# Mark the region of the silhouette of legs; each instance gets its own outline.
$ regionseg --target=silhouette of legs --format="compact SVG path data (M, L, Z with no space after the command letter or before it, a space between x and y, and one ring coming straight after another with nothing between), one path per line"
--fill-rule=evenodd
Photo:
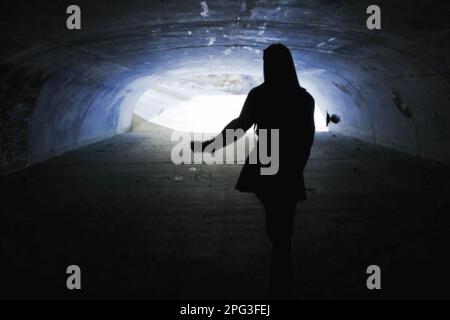
M297 201L290 198L268 195L257 194L264 207L266 215L266 229L271 245L271 264L268 290L266 294L268 298L287 298L292 296L294 285L294 268L292 258L292 240L295 217L295 212L297 205Z

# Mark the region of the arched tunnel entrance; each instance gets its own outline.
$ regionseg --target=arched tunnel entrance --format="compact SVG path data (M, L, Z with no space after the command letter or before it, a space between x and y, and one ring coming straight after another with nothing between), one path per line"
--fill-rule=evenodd
M175 143L171 138L173 131L217 133L227 122L238 115L249 90L263 82L263 50L272 43L283 43L291 50L300 83L315 99L316 137L305 172L307 200L298 205L295 224L293 258L298 279L293 298L448 298L450 229L448 193L450 189L449 104L449 3L439 1L435 4L413 1L379 1L383 19L382 30L368 30L365 23L367 4L363 1L220 0L212 1L78 1L83 16L82 30L70 31L65 27L67 1L55 3L15 0L0 3L5 31L0 58L0 163L0 298L77 298L65 287L67 266L76 264L83 272L83 298L214 299L260 299L268 281L270 249L265 232L264 210L255 195L234 190L242 165L174 164L170 156ZM367 266L379 265L383 276L383 289L375 293L366 288ZM339 114L342 122L326 127L326 114Z
M212 133L217 134L232 120L238 117L249 91L263 82L263 78L255 71L254 75L248 74L221 74L201 73L197 74L191 70L184 69L169 72L167 76L158 76L149 89L139 98L134 109L134 121L132 127L133 131L145 130L144 122L151 122L175 130L190 132ZM326 108L318 105L315 110L314 119L317 132L328 132L326 121Z

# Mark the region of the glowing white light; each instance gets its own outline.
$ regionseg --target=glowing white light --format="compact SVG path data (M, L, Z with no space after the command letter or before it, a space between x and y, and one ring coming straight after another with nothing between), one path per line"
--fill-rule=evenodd
M221 131L229 121L239 116L241 109L246 98L246 95L199 95L168 110L155 117L148 120L159 125L181 131L192 132L217 133Z
M326 123L326 118L322 113L320 109L316 105L315 109L314 118L316 130L316 132L325 132L329 131L327 126Z
M145 115L145 109L153 107L150 105L140 105L141 112L136 112L150 122L169 128L176 130L190 132L217 133L221 131L230 121L239 116L247 95L220 94L214 95L208 95L202 94L193 97L185 101L180 102L173 106L164 110L158 116L149 117ZM314 118L315 118L316 131L328 131L325 118L317 106ZM172 101L167 101L168 106Z

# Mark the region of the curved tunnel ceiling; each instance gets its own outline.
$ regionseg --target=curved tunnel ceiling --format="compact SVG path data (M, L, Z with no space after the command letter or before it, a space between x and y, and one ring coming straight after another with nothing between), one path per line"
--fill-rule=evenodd
M449 52L449 5L445 0L421 5L408 1L377 1L382 10L382 29L374 32L366 28L366 9L371 3L367 1L215 0L202 5L199 1L76 1L82 10L82 30L70 31L65 28L66 9L70 2L28 1L2 1L2 43L0 73L2 88L0 99L2 105L0 153L2 171L17 168L82 145L129 129L134 106L142 94L163 77L187 74L219 74L228 73L262 75L262 50L273 42L282 42L292 50L301 83L312 93L320 107L341 115L343 121L334 130L369 141L444 162L450 163L448 123L450 119ZM435 17L434 22L425 20L428 15Z

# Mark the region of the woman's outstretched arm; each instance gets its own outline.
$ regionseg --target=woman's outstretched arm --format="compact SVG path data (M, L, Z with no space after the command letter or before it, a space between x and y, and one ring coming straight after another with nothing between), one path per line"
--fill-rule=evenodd
M236 118L229 122L221 132L217 136L212 139L202 142L201 150L204 151L206 147L217 139L222 139L223 143L223 148L232 143L238 140L254 123L252 113L254 101L254 95L251 90L248 95L241 112L238 118ZM234 137L233 141L226 141L230 139L226 139L228 130L232 130ZM193 141L191 144L191 149L195 151L196 150L195 145L197 142Z

